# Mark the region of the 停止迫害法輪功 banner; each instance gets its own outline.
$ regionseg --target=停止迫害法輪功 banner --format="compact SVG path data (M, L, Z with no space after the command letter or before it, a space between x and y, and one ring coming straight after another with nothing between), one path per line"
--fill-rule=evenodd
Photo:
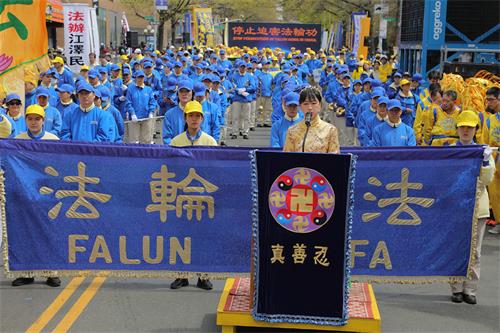
M228 42L229 46L248 47L255 47L259 49L268 47L273 49L277 47L285 51L289 51L292 47L305 53L306 47L316 51L321 48L321 42L322 30L320 24L306 24L284 23L263 23L241 22L230 22L228 26Z

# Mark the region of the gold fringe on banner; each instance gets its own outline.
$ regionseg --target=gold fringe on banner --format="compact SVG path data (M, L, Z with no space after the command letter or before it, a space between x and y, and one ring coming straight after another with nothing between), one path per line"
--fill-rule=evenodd
M44 278L53 276L64 277L102 277L127 278L139 278L162 279L169 278L173 279L178 278L195 278L200 277L215 280L222 280L234 277L248 277L250 273L228 273L216 272L218 273L176 271L156 270L84 270L49 270L15 271L9 271L6 267L5 274L6 278L31 277L42 277Z

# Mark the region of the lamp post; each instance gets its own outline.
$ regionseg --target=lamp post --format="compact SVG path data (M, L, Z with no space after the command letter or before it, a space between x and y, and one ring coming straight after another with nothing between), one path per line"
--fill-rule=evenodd
M147 43L149 44L149 40L148 37L149 35L153 35L155 36L156 31L149 23L144 30L144 35L145 33ZM153 52L156 47L156 39L154 36L153 47Z

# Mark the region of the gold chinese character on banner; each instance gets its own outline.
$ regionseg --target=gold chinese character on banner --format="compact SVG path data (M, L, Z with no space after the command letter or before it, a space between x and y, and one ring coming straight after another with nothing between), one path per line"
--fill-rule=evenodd
M314 246L315 250L314 260L314 264L318 264L324 266L324 267L328 267L330 264L326 256L328 249L328 247L324 246Z
M283 255L283 251L284 247L283 246L279 244L274 244L276 245L271 245L271 249L273 253L273 256L270 260L272 264L278 262L282 264L284 264L284 261L285 259Z
M67 211L66 210L65 216L69 218L82 219L96 219L100 217L100 213L91 203L88 199L92 199L104 203L108 202L111 198L111 195L102 193L87 191L86 184L92 184L96 185L100 183L100 179L95 177L90 177L86 176L86 166L84 162L79 162L77 168L78 172L78 176L65 176L63 179L65 183L76 183L78 188L77 190L58 190L54 193L57 199L62 199L68 197L75 197L76 199ZM59 202L49 210L48 214L49 218L53 220L57 218L64 203ZM44 169L46 174L56 177L60 175L53 167L49 166ZM55 191L51 188L43 186L39 189L39 193L43 195L48 195ZM83 212L78 210L82 207L86 209Z
M414 197L408 196L408 190L423 190L423 183L413 183L409 182L410 170L404 167L401 171L401 182L395 183L388 183L385 187L388 191L400 190L400 195L397 197L385 198L378 200L378 208L384 208L391 205L399 204L387 219L387 223L393 225L419 225L422 221L420 217L410 205L411 204L427 208L433 205L435 201L433 198ZM382 215L377 211L376 213L366 213L362 215L363 222L368 222ZM369 177L368 184L380 187L382 186L382 182L376 177ZM375 195L369 192L366 192L363 197L365 201L376 201L377 199ZM411 218L405 218L404 214L410 217Z
M162 165L160 172L153 172L152 177L153 181L150 182L150 186L151 196L153 204L148 205L146 208L147 213L159 211L161 222L167 222L168 211L175 210L179 219L185 210L187 219L191 221L194 215L199 222L202 218L205 209L209 218L213 219L215 215L215 204L213 196L207 194L216 192L219 188L198 175L194 168L190 168L187 177L178 183L172 180L176 176L175 173L169 172L167 165ZM200 187L196 183L201 185Z
M296 243L293 247L294 251L292 255L294 262L294 264L302 264L304 263L307 256L306 251L306 245Z

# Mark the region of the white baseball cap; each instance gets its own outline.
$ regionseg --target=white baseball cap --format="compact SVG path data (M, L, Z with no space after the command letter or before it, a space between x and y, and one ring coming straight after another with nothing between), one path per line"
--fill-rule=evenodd
M136 48L134 52L134 53L139 54L143 53L142 52L139 48Z

